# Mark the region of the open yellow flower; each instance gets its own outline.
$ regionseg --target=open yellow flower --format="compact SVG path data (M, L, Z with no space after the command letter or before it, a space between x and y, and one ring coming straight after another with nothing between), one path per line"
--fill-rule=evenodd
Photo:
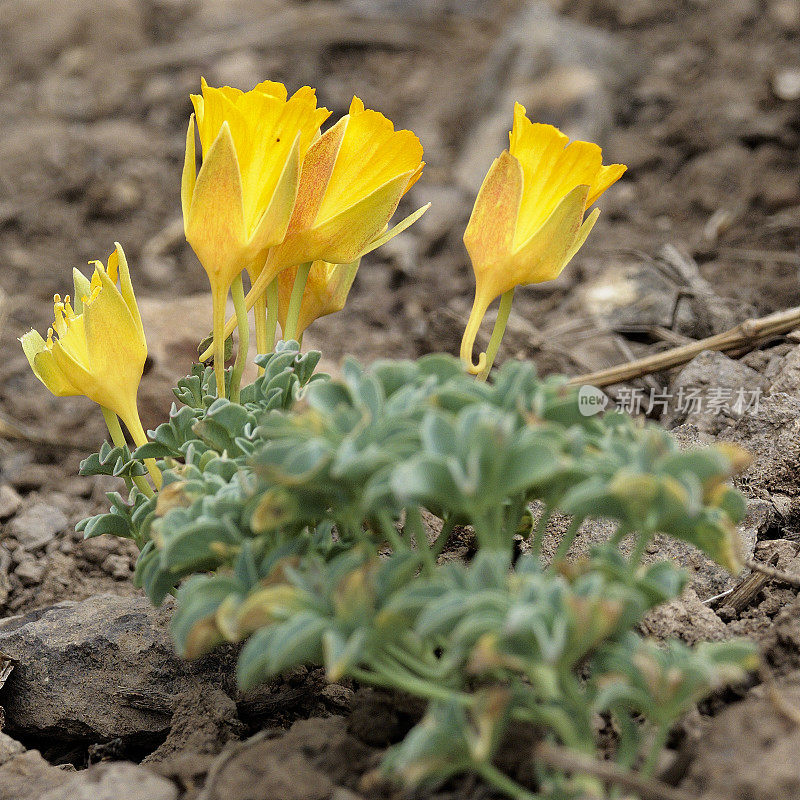
M603 166L600 146L579 140L569 143L568 137L553 126L534 123L527 119L525 107L516 103L509 148L494 161L479 192L463 239L471 259L476 281L475 299L462 343L461 356L471 373L483 372L486 363L485 354L473 366L472 353L475 337L488 307L493 300L512 291L516 286L555 279L584 243L599 214L597 208L584 220L585 211L625 172L625 165L615 164Z
M303 159L310 145L319 135L320 126L329 115L327 109L317 108L315 90L304 86L289 99L283 84L265 81L247 93L230 87L212 88L202 80L202 94L192 96L195 112L188 125L181 193L185 235L208 275L212 289L215 365L218 393L223 396L225 388L222 367L224 348L224 312L228 291L245 269L256 275L261 271L268 250L283 240L294 208ZM194 119L196 115L202 150L202 166L196 175Z
M264 268L253 283L246 302L248 311L283 269L317 261L339 264L353 263L410 226L427 210L427 204L388 231L387 226L402 197L419 178L424 167L422 146L417 136L409 130L395 130L392 122L379 112L366 109L360 99L354 96L348 113L311 144L304 157L295 207L284 240L271 250ZM225 337L231 334L236 325L234 319L225 326Z
M137 393L147 354L145 335L131 282L128 265L122 248L117 242L105 268L100 261L92 262L95 271L90 281L76 269L73 273L75 293L73 306L68 295L62 300L58 294L54 298L54 323L45 340L35 329L22 336L20 340L33 372L48 389L57 396L84 395L121 418L138 444L143 444L146 440L137 411Z
M335 313L343 309L360 264L360 260L347 264L333 264L322 260L313 262L309 271L299 311L295 335L301 337L308 326L321 317ZM288 268L278 275L278 317L282 330L286 331L287 315L298 268Z
M230 87L211 88L202 80L202 95L191 95L195 110L188 125L181 195L186 236L214 285L227 287L242 270L258 264L268 249L283 241L294 206L302 161L329 113L327 109L317 108L315 90L304 86L289 99L284 84L265 81L247 93ZM202 167L196 175L194 120L196 115L202 150Z

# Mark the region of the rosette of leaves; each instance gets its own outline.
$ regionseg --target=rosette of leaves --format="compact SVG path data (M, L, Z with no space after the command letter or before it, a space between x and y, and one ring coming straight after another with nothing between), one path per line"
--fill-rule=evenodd
M659 738L680 713L723 676L740 676L749 656L747 648L710 649L677 651L671 667L688 680L662 714L663 686L646 682L642 656L638 674L618 666L649 646L630 633L646 610L678 594L683 581L671 565L640 566L646 545L658 531L683 538L732 570L738 566L736 524L744 513L742 498L726 483L743 462L740 451L722 447L682 452L668 433L617 414L586 418L579 411L576 393L559 378L539 379L530 364L507 362L490 383L474 382L455 359L439 355L412 361L378 362L368 370L348 359L339 380L314 377L318 354L301 355L293 342L260 361L265 373L242 393L241 404L215 397L211 372L198 367L175 391L184 404L131 458L158 457L165 483L156 500L114 499L112 511L93 522L98 532L118 526L143 546L135 577L155 602L178 589L173 631L179 653L196 657L221 642L244 642L237 671L242 686L252 686L298 664L323 665L330 679L345 677L418 695L432 703L427 719L389 758L401 775L440 779L454 770L473 769L509 794L516 792L491 762L510 722L532 725L544 737L588 755L595 752L593 713L612 713L620 730L619 763L650 768L654 751L642 749L648 724ZM563 559L584 520L601 517L615 522L615 534L585 562L567 565ZM478 551L472 564L441 565L436 561L456 523L473 527ZM539 558L541 539L554 512L570 514L573 520L549 566ZM512 553L521 530L532 550L512 567ZM426 512L442 518L438 535L422 526ZM629 534L636 543L626 558L616 545ZM559 787L563 776L543 768L542 778ZM538 519L529 510L533 501L540 501Z

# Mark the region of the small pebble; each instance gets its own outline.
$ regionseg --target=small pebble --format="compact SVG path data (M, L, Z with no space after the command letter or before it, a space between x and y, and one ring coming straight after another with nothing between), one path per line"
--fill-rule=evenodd
M59 533L63 532L69 525L67 517L60 509L45 503L38 502L16 516L8 524L8 533L16 539L29 552L43 547Z
M773 92L778 99L785 101L791 101L800 99L800 68L789 68L779 72L773 77L772 86Z
M46 571L46 567L41 563L32 559L27 559L17 566L15 573L23 585L32 585L41 583Z
M6 519L14 515L19 509L22 503L22 498L13 487L7 484L4 484L0 486L0 519Z
M103 562L101 566L102 570L117 580L124 580L129 578L131 574L131 569L129 559L125 556L114 554L110 554Z

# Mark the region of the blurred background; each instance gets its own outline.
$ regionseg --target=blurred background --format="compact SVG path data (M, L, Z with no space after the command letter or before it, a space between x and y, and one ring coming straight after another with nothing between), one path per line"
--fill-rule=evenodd
M344 0L333 2L290 0L0 0L0 413L5 437L0 443L0 470L11 476L50 461L53 481L74 470L79 455L57 442L95 446L103 434L102 422L85 400L55 400L31 375L16 338L32 326L44 332L52 319L51 295L69 291L71 268L108 255L117 239L126 249L146 320L152 360L142 391L145 421L152 426L170 405L169 385L186 372L197 342L209 329L205 275L183 237L178 193L190 94L199 90L200 78L245 89L266 78L286 82L290 91L309 83L336 119L345 112L353 94L421 137L428 167L401 210L434 203L420 223L363 262L346 311L315 324L307 338L334 366L345 352L367 361L382 356L416 356L435 349L456 352L471 300L472 276L461 238L477 188L492 160L506 144L515 99L525 104L532 119L556 124L571 136L600 142L606 162L626 162L629 173L600 200L603 213L586 247L558 281L519 291L501 357L532 357L543 371L585 372L669 344L714 333L747 316L798 304L800 214L800 0Z

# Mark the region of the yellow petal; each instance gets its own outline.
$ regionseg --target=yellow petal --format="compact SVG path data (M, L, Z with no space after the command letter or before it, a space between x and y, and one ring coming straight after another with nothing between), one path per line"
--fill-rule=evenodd
M316 225L307 234L305 238L306 253L301 260L323 260L333 263L349 263L358 259L385 227L398 205L411 172L407 172L394 178L336 216Z
M469 254L476 274L509 255L512 249L522 195L523 171L519 161L507 151L503 151L490 168L478 193L464 236L464 243Z
M315 91L310 87L302 87L288 101L256 91L243 94L236 103L237 115L230 124L241 171L244 201L244 213L249 233L252 231L271 200L286 163L295 145L295 138L299 132L298 147L301 161L329 113L325 108L317 108Z
M105 271L98 271L101 283L101 290L91 302L85 304L83 315L89 360L88 366L96 384L90 391L86 391L87 396L127 419L131 402L135 403L136 392L142 374L147 352L143 338L123 296Z
M510 138L510 153L519 159L524 173L523 192L519 221L515 238L515 248L528 240L552 213L567 193L579 185L590 186L589 197L593 203L625 170L621 164L603 168L601 149L595 144L578 141L568 144L568 137L553 126L535 123L527 119L524 107L517 103L514 112L514 123Z
M83 307L83 298L89 296L91 292L90 282L77 268L73 268L73 282L74 290L73 303L76 314L80 314Z
M406 177L406 186L419 168L423 151L420 141L413 132L406 130L395 131L392 122L378 112L364 109L363 102L354 97L349 113L345 133L325 195L317 216L317 224L332 219L400 174L409 173Z
M242 190L237 158L228 123L224 121L217 138L211 147L198 175L186 224L186 236L213 284L218 283L226 288L245 266L242 260L246 240L244 226Z
M589 186L578 186L567 194L537 232L510 257L509 268L505 276L506 283L496 296L515 286L552 280L559 275L579 234L589 190Z
M587 207L592 205L600 196L604 192L612 185L621 178L627 168L624 164L612 164L601 168L598 176L592 186L587 201Z
M287 98L288 93L285 85L279 82L265 80L256 85L252 91L259 92L278 98L285 101ZM239 92L240 95L244 93Z
M120 291L133 320L140 337L141 342L145 343L145 336L144 329L134 292L130 276L129 268L125 254L120 243L115 241L115 251L109 261L110 265L112 257L115 260L119 277ZM112 277L109 269L109 277Z
M185 229L189 216L189 211L196 183L197 171L196 163L194 114L191 114L189 122L186 137L185 156L181 182L181 200L184 225Z
M207 158L211 147L218 137L224 122L227 121L229 125L240 124L243 116L237 107L236 100L243 94L237 90L231 90L227 87L221 88L211 87L202 79L202 96L194 95L190 96L194 106L200 140L202 148L203 160Z
M68 396L80 394L58 367L45 341L37 331L31 330L19 339L32 370L37 378L56 396Z
M301 162L300 151L300 132L295 137L293 146L285 162L283 171L273 191L271 202L256 225L249 242L249 249L255 253L253 257L261 268L266 250L281 243L285 237L295 205L300 179Z
M592 229L600 214L600 209L594 209L589 216L585 219L580 228L575 239L568 252L561 267L561 272L565 268L583 245L585 241Z

